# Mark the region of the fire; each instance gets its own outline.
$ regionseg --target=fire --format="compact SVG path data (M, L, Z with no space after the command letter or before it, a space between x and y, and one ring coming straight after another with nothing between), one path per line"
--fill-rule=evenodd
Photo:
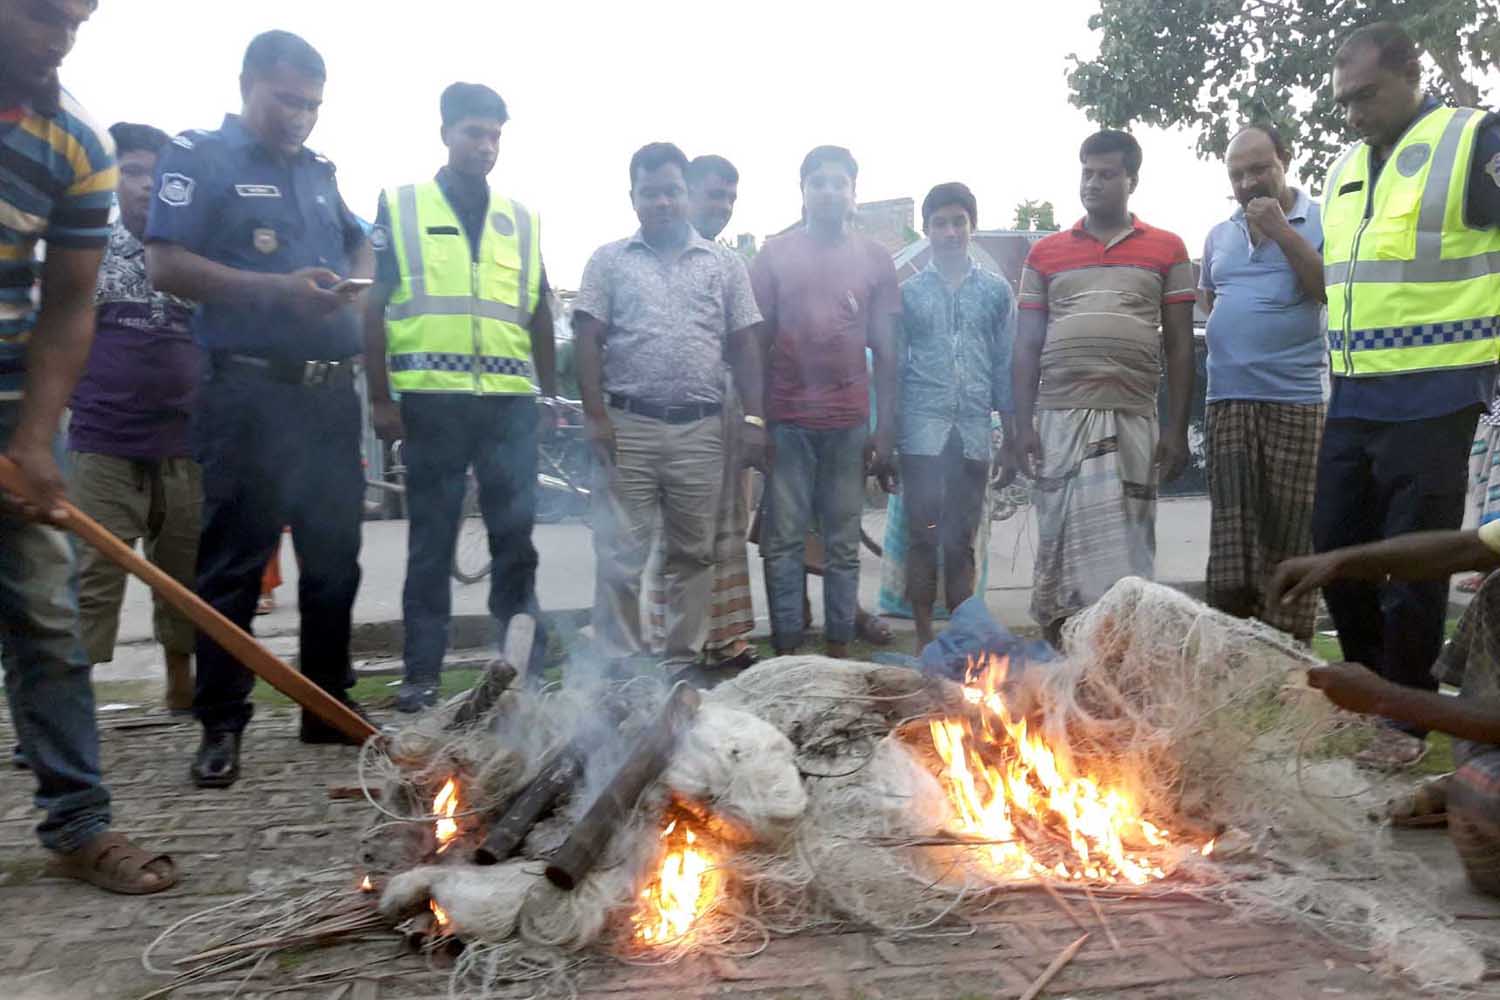
M374 888L373 884L369 876L365 875L362 879L359 886L359 891L366 893L373 892Z
M696 833L682 820L674 820L662 831L661 838L667 845L656 874L640 894L641 905L632 918L636 939L647 944L660 944L677 941L689 935L695 923L708 909L719 895L722 879L711 855L701 847Z
M444 910L434 900L429 900L429 905L439 929L444 929L448 927L450 919Z
M458 832L458 826L454 818L459 805L457 784L451 777L444 784L434 800L433 814L439 817L435 825L435 830L439 853L447 849Z
M982 669L972 666L964 692L967 701L981 709L973 718L935 720L929 724L934 745L945 766L940 777L957 818L958 833L994 842L981 849L990 867L1003 879L1047 878L1141 885L1166 875L1144 848L1169 847L1171 837L1141 815L1125 792L1076 773L1036 734L1029 732L1026 718L1012 719L998 688L1005 678L1008 663L1003 658Z

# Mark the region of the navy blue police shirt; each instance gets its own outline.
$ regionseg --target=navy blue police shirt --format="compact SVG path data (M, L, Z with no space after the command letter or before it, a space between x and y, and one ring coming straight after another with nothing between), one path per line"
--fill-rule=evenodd
M238 115L227 115L218 131L190 131L176 137L160 156L145 241L170 243L230 268L265 273L288 273L307 267L324 267L343 277L349 274L352 259L365 238L362 226L345 204L337 188L333 163L305 148L291 158L265 147L247 131ZM192 321L195 338L205 350L292 361L347 359L361 352L362 341L356 309L349 305L320 320L302 319L280 304L200 304Z

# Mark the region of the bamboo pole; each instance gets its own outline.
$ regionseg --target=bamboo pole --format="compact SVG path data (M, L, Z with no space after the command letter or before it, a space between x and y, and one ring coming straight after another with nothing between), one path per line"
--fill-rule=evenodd
M378 732L370 723L265 648L251 636L151 562L147 560L65 499L61 504L67 516L62 526L90 544L109 560L146 583L158 595L174 607L248 669L301 706L341 732L362 742ZM0 456L0 489L22 497L26 492L18 469L8 460Z

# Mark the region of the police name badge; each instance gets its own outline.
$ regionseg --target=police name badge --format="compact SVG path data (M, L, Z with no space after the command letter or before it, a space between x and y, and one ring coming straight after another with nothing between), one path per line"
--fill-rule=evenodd
M1496 186L1500 188L1500 152L1491 157L1484 167L1484 171Z
M268 228L258 228L253 231L252 242L254 248L263 254L271 254L277 251L279 244L275 230Z
M161 176L158 195L161 201L173 207L185 207L191 203L196 182L191 178L179 173L166 173Z

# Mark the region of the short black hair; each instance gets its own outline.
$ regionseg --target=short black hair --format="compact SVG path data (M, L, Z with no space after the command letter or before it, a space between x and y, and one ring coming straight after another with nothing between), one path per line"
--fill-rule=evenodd
M1258 131L1267 136L1278 159L1285 165L1290 163L1292 156L1291 148L1277 125L1269 121L1255 121L1243 125L1231 138L1231 142L1240 135L1250 131Z
M242 70L243 75L257 77L265 76L279 64L284 64L303 75L319 81L326 81L326 67L323 59L316 49L300 36L281 30L270 30L257 35L250 43L245 53Z
M504 101L496 91L482 84L455 82L444 90L440 98L440 109L442 124L445 128L467 118L498 120L502 124L508 121L508 110Z
M715 154L705 154L694 158L688 166L685 178L690 187L700 186L711 176L716 176L727 183L738 184L740 177L737 168L725 157Z
M164 131L149 125L119 121L108 128L116 148L117 157L140 151L155 153L170 142L170 138Z
M1373 46L1377 53L1379 66L1390 71L1401 71L1420 57L1420 50L1410 35L1396 23L1388 21L1380 21L1358 28L1345 39L1335 54L1334 66L1345 66L1357 50L1366 46Z
M653 142L642 147L633 154L630 163L630 173L631 187L633 191L638 173L652 171L669 164L676 164L682 172L685 180L689 167L689 161L681 149L673 143L665 142Z
M851 152L846 148L833 145L824 145L813 148L805 157L800 168L800 182L805 183L808 177L823 165L832 163L844 168L852 181L857 180L858 166Z
M925 231L931 216L939 209L952 205L958 205L967 212L971 228L977 228L977 201L971 190L963 183L954 181L938 184L929 191L922 203L922 220Z
M1137 140L1127 132L1113 129L1103 129L1088 137L1080 147L1080 163L1090 156L1123 153L1123 164L1128 175L1132 178L1137 178L1143 161L1143 152Z

